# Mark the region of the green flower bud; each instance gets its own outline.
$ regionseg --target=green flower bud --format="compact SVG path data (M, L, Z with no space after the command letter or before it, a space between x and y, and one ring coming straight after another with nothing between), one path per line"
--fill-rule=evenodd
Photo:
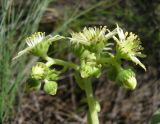
M45 64L41 62L37 62L35 66L32 67L32 73L31 74L32 78L39 79L40 79L44 78L47 73L48 69L48 68Z
M27 81L26 88L25 86L25 91L32 91L40 89L41 85L41 82L35 79L31 78L30 77Z
M135 73L130 69L125 69L121 71L120 71L117 76L116 81L116 83L123 87L123 88L133 90L136 88L137 82L136 78L135 77Z
M58 85L57 84L55 81L51 81L45 80L44 89L45 92L51 95L55 95L56 94Z
M99 77L101 73L101 68L99 67L94 66L96 65L83 65L82 67L81 65L80 71L82 79L83 78L87 78L92 76L97 77Z
M86 50L87 51L84 51L83 55L80 57L82 57L81 60L80 73L82 78L87 78L92 76L95 77L99 77L101 73L101 72L102 65L101 64L97 64L96 61L96 57L95 53L90 53L90 52Z

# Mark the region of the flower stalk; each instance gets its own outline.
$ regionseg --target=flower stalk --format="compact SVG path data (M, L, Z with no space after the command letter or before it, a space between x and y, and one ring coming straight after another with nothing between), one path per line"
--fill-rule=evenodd
M49 68L50 66L55 64L56 65L61 65L68 68L73 68L74 70L78 70L79 68L79 66L71 62L69 62L62 60L53 58L46 56L45 59L47 62L46 64Z
M89 122L87 123L89 124L90 121L90 124L99 124L98 113L96 106L96 102L93 94L92 83L90 79L84 79L85 89L84 87L87 99L88 107L89 107L89 111L88 115L90 119L91 120L88 119Z

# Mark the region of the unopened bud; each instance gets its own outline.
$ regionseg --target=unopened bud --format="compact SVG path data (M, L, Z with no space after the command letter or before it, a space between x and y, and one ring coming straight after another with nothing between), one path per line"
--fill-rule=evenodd
M133 90L136 88L137 82L136 78L135 77L135 73L130 69L125 69L121 71L120 71L117 76L116 81L116 83L123 87L123 88Z
M87 78L92 76L97 77L99 77L101 73L101 68L99 67L97 67L93 65L84 65L86 66L82 66L80 71L82 79L83 78Z
M55 95L56 94L58 85L57 84L55 81L50 81L46 80L44 86L44 91L49 94L51 95Z

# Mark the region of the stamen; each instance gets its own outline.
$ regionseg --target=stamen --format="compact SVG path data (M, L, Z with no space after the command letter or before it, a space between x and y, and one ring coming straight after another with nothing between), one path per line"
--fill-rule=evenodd
M45 33L39 32L35 32L37 33L32 34L30 38L29 36L26 40L27 45L30 47L34 46L42 41L45 36Z

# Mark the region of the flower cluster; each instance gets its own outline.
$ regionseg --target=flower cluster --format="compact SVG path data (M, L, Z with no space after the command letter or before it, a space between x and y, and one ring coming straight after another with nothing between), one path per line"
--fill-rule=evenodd
M102 71L102 64L100 63L98 63L98 57L99 59L102 55L104 51L108 51L111 44L112 43L108 43L107 38L111 37L111 36L116 34L112 32L107 33L107 28L106 26L102 27L102 26L98 28L96 27L92 28L92 27L87 28L85 27L82 32L75 33L71 33L71 39L70 37L71 46L74 50L73 51L80 59L80 73L82 77L82 78L95 77L99 77Z
M56 94L58 85L57 82L59 76L59 72L55 70L51 70L50 68L46 66L46 64L41 62L37 62L36 65L35 64L32 68L31 76L27 82L26 89L26 90L30 91L34 90L38 90L42 88L46 93L51 94L49 95L54 95ZM44 86L42 87L42 81L44 81Z
M137 35L128 32L124 33L122 29L117 25L117 28L111 32L105 27L95 28L84 28L83 32L73 33L70 35L72 36L70 39L72 46L73 44L76 50L74 50L75 53L79 52L78 56L80 59L80 70L81 76L82 78L95 77L99 77L106 65L108 65L109 70L107 74L108 78L114 81L118 82L119 85L126 89L131 89L131 90L135 89L136 85L136 80L135 75L132 69L127 70L123 69L122 65L121 64L121 59L130 60L135 63L139 65L145 70L146 70L145 66L141 63L138 57L144 57L146 56L140 52L144 49L142 48L140 40ZM114 44L113 43L109 43L108 39L113 38L116 43L115 46L116 53L114 54L108 51L112 48L109 46ZM107 50L107 55L105 51L104 53L105 50ZM116 35L117 33L118 37L117 39ZM126 78L122 78L123 76ZM120 80L121 77L122 80ZM101 60L100 62L98 61Z
M57 81L59 77L60 72L59 72L54 69L50 69L49 67L55 64L59 64L65 68L61 72L65 72L67 68L72 67L78 72L82 79L95 77L98 78L106 67L108 68L107 77L111 80L116 82L117 84L126 89L131 89L131 90L135 89L137 82L135 76L135 74L131 68L122 67L122 63L121 59L129 60L141 66L145 70L146 70L145 66L141 63L138 57L146 57L142 52L143 48L139 39L138 36L132 33L125 32L118 26L111 32L105 25L104 27L100 26L99 28L95 27L84 28L81 32L72 32L70 39L69 37L70 42L70 46L74 54L78 57L80 61L79 65L70 62L66 62L56 59L48 59L47 53L50 45L55 41L61 40L66 38L59 35L53 36L49 35L45 37L45 34L41 32L34 33L29 37L26 40L28 47L20 52L18 54L14 59L15 59L26 53L30 53L36 56L42 57L47 63L38 62L32 69L31 78L30 82L36 82L32 85L29 83L29 87L32 89L39 89L41 86L41 80L45 81L44 88L43 86L44 91L52 95L56 94L57 88Z
M35 56L41 57L42 62L38 62L32 67L32 71L29 80L27 81L26 90L30 91L42 89L45 92L51 95L55 95L57 91L58 87L58 82L60 75L64 73L67 69L71 68L75 71L74 75L77 83L81 89L85 91L87 103L89 107L88 118L88 124L98 124L99 122L97 113L100 111L100 105L96 99L94 98L92 85L91 80L93 78L99 78L101 74L106 71L105 69L107 68L107 77L121 87L128 90L133 90L137 87L137 82L135 73L130 66L124 67L122 63L123 63L122 59L131 61L141 66L145 70L146 70L145 66L141 63L138 57L146 57L142 52L143 48L139 39L138 36L132 33L125 32L118 26L112 31L108 30L106 26L97 28L98 27L91 27L87 28L85 27L82 32L75 33L75 32L71 33L71 37L67 38L59 35L53 36L49 35L45 37L45 34L40 32L32 34L31 36L26 39L26 44L27 42L28 47L20 52L18 54L14 59L18 58L24 54L29 53ZM79 64L55 58L52 58L47 55L48 50L51 44L55 41L58 41L62 39L70 39L70 47L75 56L79 59ZM62 66L62 69L56 68L56 67Z

